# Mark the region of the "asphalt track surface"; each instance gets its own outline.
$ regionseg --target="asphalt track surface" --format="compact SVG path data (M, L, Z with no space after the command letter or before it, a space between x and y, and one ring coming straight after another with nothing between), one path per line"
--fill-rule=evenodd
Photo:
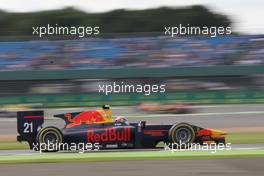
M183 176L222 176L263 176L263 168L264 158L238 158L236 159L194 159L158 160L134 161L126 161L98 162L76 163L53 163L31 164L4 164L0 165L1 176L15 176L19 175L36 176L34 175L43 176L51 175L58 176L75 176L79 175L84 176L84 175L99 176L168 176L176 175Z
M264 104L259 104L251 105L244 104L240 105L220 105L202 106L198 106L194 107L193 113L189 114L153 114L139 111L134 107L117 107L113 108L113 116L119 116L121 115L127 117L130 122L137 122L141 120L147 121L147 124L167 124L179 122L185 122L193 124L204 127L213 128L225 129L232 128L240 128L242 129L255 128L257 129L262 128L264 132ZM70 112L77 112L75 111L88 110L84 108L70 108L66 109L45 109L44 111L47 118L45 121L44 126L57 126L61 128L64 127L64 122L63 120L52 117L52 115L61 113ZM16 118L0 118L0 135L17 135Z

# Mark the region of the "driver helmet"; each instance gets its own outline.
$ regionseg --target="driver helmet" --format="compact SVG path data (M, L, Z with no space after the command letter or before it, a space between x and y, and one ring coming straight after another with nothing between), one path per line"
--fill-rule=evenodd
M107 118L110 119L112 119L112 112L110 108L110 105L103 105L102 108L103 109L105 113Z
M116 118L115 121L117 123L124 123L128 125L128 121L124 116L120 116Z
M110 105L104 105L103 104L102 109L110 109Z

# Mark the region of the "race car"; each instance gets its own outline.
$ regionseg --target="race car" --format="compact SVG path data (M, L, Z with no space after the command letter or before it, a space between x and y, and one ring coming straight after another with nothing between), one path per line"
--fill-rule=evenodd
M159 113L175 113L180 114L189 113L193 110L191 104L185 103L178 103L162 104L155 102L143 102L137 106L137 109L143 111Z
M178 123L162 125L147 124L144 120L137 123L130 123L124 118L120 118L123 119L110 122L100 123L93 123L89 124L85 123L78 124L80 125L68 126L66 125L71 123L68 118L70 114L73 118L82 112L77 112L53 115L56 117L63 119L66 124L64 128L60 129L54 126L42 127L44 120L44 111L21 111L17 113L17 128L18 132L17 141L27 141L31 149L35 150L39 150L38 145L45 144L47 145L54 144L60 148L52 148L52 151L64 150L57 144L73 144L86 143L98 145L100 149L116 148L117 149L123 148L132 149L138 149L155 148L159 142L163 142L171 146L175 144L184 144L185 147L197 142L200 144L208 142L213 142L217 144L221 143L225 143L225 137L226 133L223 131L199 127L188 123Z

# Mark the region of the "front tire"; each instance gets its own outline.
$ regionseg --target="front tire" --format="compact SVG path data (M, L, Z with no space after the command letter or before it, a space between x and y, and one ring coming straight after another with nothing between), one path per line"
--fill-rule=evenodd
M215 140L216 145L223 144L221 145L226 145L226 142L224 138L222 139L223 138Z
M37 142L39 145L40 150L44 152L55 152L59 150L60 149L60 145L63 141L63 137L62 133L58 128L54 127L45 127L40 130L37 135Z
M177 124L172 127L171 128L169 132L169 137L171 145L169 146L176 148L188 148L194 143L195 139L195 132L193 128L190 124L184 123L179 123L181 124Z

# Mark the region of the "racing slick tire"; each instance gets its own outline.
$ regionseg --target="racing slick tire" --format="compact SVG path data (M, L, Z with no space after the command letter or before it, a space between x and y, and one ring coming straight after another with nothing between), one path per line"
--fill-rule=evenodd
M218 139L216 140L215 141L216 145L222 144L225 145L226 143L225 139Z
M194 143L195 139L195 131L193 127L189 124L185 123L181 123L173 125L169 131L169 136L170 142L169 147L178 148L188 148Z
M46 128L42 128L38 133L36 139L39 146L39 149L44 152L55 152L59 151L60 144L63 142L63 137L62 133L58 128L54 127L44 127Z

